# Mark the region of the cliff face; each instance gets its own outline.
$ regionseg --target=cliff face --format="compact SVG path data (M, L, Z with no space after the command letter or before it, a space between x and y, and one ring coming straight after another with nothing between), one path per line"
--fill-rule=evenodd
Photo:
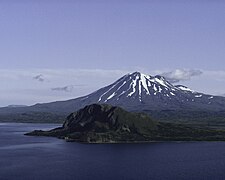
M52 136L56 137L63 138L69 141L96 143L125 142L147 142L151 141L174 140L182 141L193 140L225 140L225 131L221 130L206 129L197 127L189 127L184 125L171 123L165 123L153 121L149 116L144 114L127 112L121 108L109 105L103 104L93 104L88 106L87 106L80 110L69 115L65 121L62 127L57 128L49 131L34 131L26 134L28 135L45 136Z
M67 119L63 125L63 130L69 133L66 137L71 140L75 140L87 142L113 142L124 141L122 142L131 141L144 141L146 136L147 136L157 129L156 122L153 122L149 116L143 114L137 113L131 113L124 110L118 107L111 106L109 105L105 105L93 104L82 109L76 112L69 115Z
M100 132L98 133L112 131L118 132L143 133L148 133L155 129L156 127L156 123L152 121L150 117L144 114L136 113L131 113L126 111L121 108L108 105L104 104L105 105L94 104L93 105L87 106L84 108L76 112L69 115L63 126L64 129L81 132Z

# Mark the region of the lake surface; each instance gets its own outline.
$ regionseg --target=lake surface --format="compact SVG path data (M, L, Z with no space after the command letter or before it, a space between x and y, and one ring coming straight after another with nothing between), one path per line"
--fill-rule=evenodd
M196 180L217 179L215 180L225 179L225 142L198 142L176 143L177 142L165 143L133 144L83 144L68 142L56 138L42 137L37 137L23 136L24 133L37 129L50 129L60 125L44 124L6 123L0 123L0 180L15 180L49 180L53 179L74 180L84 180L88 179L93 180L111 180L130 179L139 180L143 179L154 180L169 179L173 180L178 179Z

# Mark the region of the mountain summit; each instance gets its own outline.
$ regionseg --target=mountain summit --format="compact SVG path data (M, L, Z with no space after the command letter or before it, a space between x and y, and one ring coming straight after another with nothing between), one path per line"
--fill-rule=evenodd
M135 99L141 102L146 100L146 96L149 96L154 95L154 96L162 94L168 96L166 97L171 97L169 96L174 94L172 93L170 94L169 90L175 90L173 86L173 85L166 81L164 77L160 76L151 76L143 74L139 72L133 72L135 73L128 74L124 76L106 88L106 90L99 98L98 102L104 102L104 103L112 101L117 101L121 99L122 98L128 98Z
M146 103L150 100L158 99L165 100L172 99L176 96L181 96L181 94L185 95L188 93L198 94L184 86L178 85L179 86L174 86L170 83L163 77L158 75L156 76L152 76L143 74L139 72L133 72L135 73L128 74L124 76L112 84L102 89L104 91L103 92L99 98L98 101L104 103L118 101L122 100L129 99L133 101L137 101L141 102Z

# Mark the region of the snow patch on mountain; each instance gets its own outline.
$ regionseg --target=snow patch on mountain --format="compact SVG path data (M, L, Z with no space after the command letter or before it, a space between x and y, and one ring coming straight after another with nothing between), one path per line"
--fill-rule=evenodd
M202 94L198 95L195 95L196 98L198 98L202 97Z
M175 87L181 90L185 91L194 92L192 93L196 92L192 90L185 86L181 85L176 85Z

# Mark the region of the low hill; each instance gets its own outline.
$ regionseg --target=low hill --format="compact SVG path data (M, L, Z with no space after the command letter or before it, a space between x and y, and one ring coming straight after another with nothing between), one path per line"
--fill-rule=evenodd
M81 142L98 143L123 142L143 142L172 140L174 141L207 140L225 140L225 130L218 130L187 126L186 125L171 123L164 123L155 121L151 119L148 115L141 113L132 113L125 110L119 107L103 104L93 104L88 106L87 106L80 110L69 115L65 121L62 127L57 128L49 131L45 131L37 130L26 134L26 135L43 136L52 136L65 139L71 141Z

